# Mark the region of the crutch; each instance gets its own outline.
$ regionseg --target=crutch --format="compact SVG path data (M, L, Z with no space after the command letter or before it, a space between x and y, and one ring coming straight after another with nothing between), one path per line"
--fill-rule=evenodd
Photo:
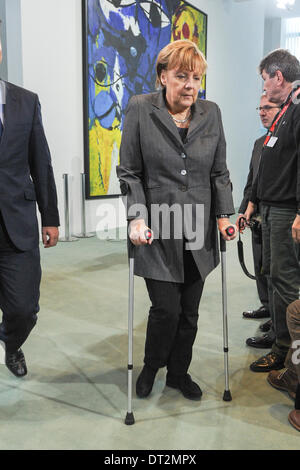
M226 271L226 241L220 232L220 241L221 261L222 283L222 296L223 318L223 341L224 359L225 381L225 388L223 396L223 401L231 401L232 399L231 393L229 387L229 377L228 354L229 349L228 346L228 334L227 311L227 294ZM230 236L234 234L235 230L233 226L229 226L226 230L227 235Z
M125 425L133 425L135 422L134 415L132 409L132 383L133 361L133 324L134 302L134 264L135 248L129 239L128 241L129 268L129 284L128 307L128 388L127 399L128 403L127 408L127 412L125 420ZM146 240L150 239L152 234L150 230L147 230L145 233Z
M128 241L129 267L129 283L128 306L128 388L127 397L128 403L127 408L127 412L125 420L125 425L133 425L135 422L134 415L132 411L132 382L133 360L133 322L134 300L134 247L130 241Z

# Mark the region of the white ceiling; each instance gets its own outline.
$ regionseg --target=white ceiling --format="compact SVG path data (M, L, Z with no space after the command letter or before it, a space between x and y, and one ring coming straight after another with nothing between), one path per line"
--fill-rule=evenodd
M300 0L296 0L293 8L291 11L279 9L276 6L276 0L260 0L265 2L265 17L275 17L279 18L300 17Z
M277 0L258 0L261 2L265 5L265 17L268 18L283 18L300 17L300 0L295 0L295 3L291 10L286 10L280 9L276 7ZM239 3L243 3L255 1L253 0L233 0L234 2ZM231 1L229 0L222 0L225 1Z

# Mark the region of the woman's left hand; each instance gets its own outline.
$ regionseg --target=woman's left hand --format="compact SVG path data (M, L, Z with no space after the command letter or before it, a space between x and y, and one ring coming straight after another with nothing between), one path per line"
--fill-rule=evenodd
M235 225L230 222L229 218L219 218L218 221L218 228L224 239L227 241L233 240L236 237L237 233L237 229ZM226 229L229 227L233 227L235 231L234 231L233 235L229 236L226 232Z

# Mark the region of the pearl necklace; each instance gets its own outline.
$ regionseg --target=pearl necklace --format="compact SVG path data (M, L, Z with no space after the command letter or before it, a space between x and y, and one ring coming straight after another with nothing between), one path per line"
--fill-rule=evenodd
M185 119L177 119L170 113L169 113L173 120L178 123L182 124L187 122L190 119L191 115L191 110L188 115Z

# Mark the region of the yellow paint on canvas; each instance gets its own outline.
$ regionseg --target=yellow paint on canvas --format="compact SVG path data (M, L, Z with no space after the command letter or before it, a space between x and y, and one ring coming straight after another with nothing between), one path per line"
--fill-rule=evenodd
M112 130L108 130L102 127L97 120L89 131L90 162L90 196L102 196L107 195L110 177L112 169L111 165L112 159L112 153L115 146L119 149L121 141L121 132L119 128L116 128ZM117 125L117 121L113 124ZM112 170L115 171L115 166Z
M96 118L89 132L89 159L90 185L90 196L106 196L108 192L110 180L111 171L115 171L115 165L112 169L112 152L120 149L121 137L120 122L116 117L110 129L104 129ZM103 90L108 91L112 80L107 76L104 84L95 83L95 97ZM101 61L105 62L103 56Z
M206 17L197 10L183 2L181 2L172 17L172 27L171 42L181 39L188 39L196 43L201 51L205 56L206 50ZM205 88L205 75L202 80L202 88Z

